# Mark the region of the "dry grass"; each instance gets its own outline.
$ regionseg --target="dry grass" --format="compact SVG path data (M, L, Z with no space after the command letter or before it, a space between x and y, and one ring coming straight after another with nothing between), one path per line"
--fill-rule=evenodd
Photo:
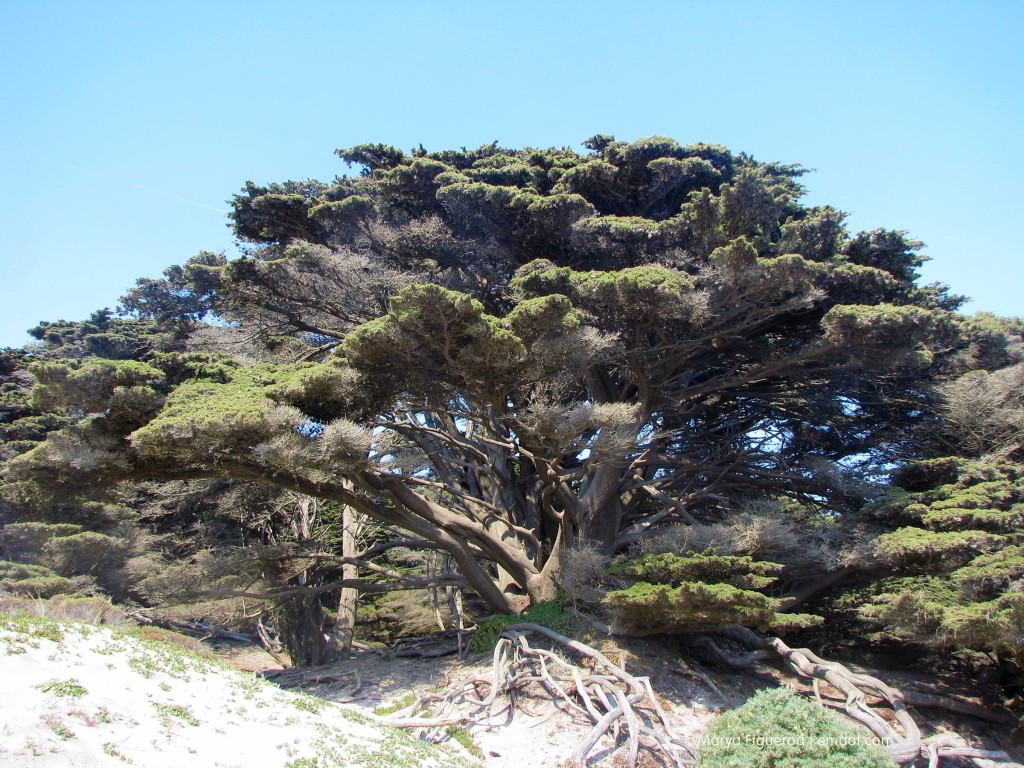
M97 597L76 597L62 594L46 599L37 599L7 595L0 595L0 612L13 613L21 611L43 618L65 622L81 622L93 624L103 624L119 626L130 622L127 615L123 610L111 604L108 599Z
M636 549L636 555L670 553L703 552L709 549L723 555L749 555L755 558L790 565L813 565L832 570L858 557L860 540L853 533L836 527L805 527L782 511L778 503L767 501L748 504L725 522L699 526L672 525L658 535L640 543Z
M601 587L601 579L607 567L609 559L594 546L583 542L574 547L565 551L561 557L558 585L575 607L596 605L601 602L607 591Z

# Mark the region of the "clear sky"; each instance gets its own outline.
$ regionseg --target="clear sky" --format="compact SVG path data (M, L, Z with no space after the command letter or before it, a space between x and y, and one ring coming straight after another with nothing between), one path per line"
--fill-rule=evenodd
M722 144L760 159L799 163L816 171L804 178L810 203L829 203L849 213L851 229L902 228L927 244L924 282L941 281L974 298L966 310L1024 315L1021 229L1024 219L1024 6L1019 0L842 2L691 2L451 1L140 2L0 0L0 346L25 343L25 330L42 320L79 319L116 301L138 276L153 276L202 249L235 253L224 203L250 179L258 183L305 178L329 180L346 169L332 150L370 141L435 150L500 141L505 146L573 146L599 132L630 140L652 135Z

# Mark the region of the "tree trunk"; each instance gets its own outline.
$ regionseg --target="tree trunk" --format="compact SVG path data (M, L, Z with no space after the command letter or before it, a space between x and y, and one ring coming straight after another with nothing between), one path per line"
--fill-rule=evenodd
M334 641L339 658L346 658L350 655L355 625L357 618L358 590L351 588L343 588L340 595L334 631ZM358 515L353 508L345 504L343 511L342 557L351 557L356 555ZM358 568L354 565L345 563L342 567L342 579L358 579Z
M597 547L600 552L607 555L613 554L620 529L624 510L619 490L621 481L622 469L618 463L608 463L597 468L587 480L584 492L581 498L584 508L581 538Z
M328 663L335 660L336 654L323 631L324 617L317 594L297 594L285 600L281 606L283 630L283 638L293 665L297 667L315 666Z

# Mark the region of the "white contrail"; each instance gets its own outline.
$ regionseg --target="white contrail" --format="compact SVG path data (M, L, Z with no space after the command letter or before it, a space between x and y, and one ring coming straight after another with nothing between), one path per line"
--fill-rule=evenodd
M183 197L152 187L135 182L99 173L82 167L64 163L57 163L67 168L113 183L130 187L166 198L207 210L223 214L228 212L225 208L217 208L198 201Z
M86 168L50 158L46 158L42 161L51 165L84 174L105 181L133 188L176 201L221 214L227 214L227 209L214 207L201 202L170 193L160 189L115 177ZM15 148L8 145L0 145L5 150L16 152Z

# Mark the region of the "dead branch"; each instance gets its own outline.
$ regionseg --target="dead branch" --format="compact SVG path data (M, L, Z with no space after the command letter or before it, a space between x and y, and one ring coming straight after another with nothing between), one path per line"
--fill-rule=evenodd
M481 678L457 684L440 693L423 695L411 705L385 719L386 723L400 727L424 729L428 738L440 738L439 729L452 724L484 724L511 707L523 708L515 699L531 685L539 686L556 702L588 717L594 723L591 731L573 752L569 764L575 768L584 768L592 751L605 736L611 736L617 746L620 733L625 737L625 765L636 766L641 747L663 754L671 764L680 767L694 764L696 750L672 731L667 714L658 702L648 677L635 677L595 648L536 624L522 623L507 627L495 646L489 680ZM550 650L531 647L527 634L539 635L587 660L588 666L572 663Z
M1008 712L999 712L983 705L957 698L909 690L903 690L904 698L907 704L918 707L941 709L996 723L1011 726L1017 722L1017 718Z
M214 638L255 645L255 641L251 636L230 631L210 624L206 622L196 622L181 620L166 619L149 616L137 610L128 617L142 624L153 625L170 630L199 637L204 640Z

